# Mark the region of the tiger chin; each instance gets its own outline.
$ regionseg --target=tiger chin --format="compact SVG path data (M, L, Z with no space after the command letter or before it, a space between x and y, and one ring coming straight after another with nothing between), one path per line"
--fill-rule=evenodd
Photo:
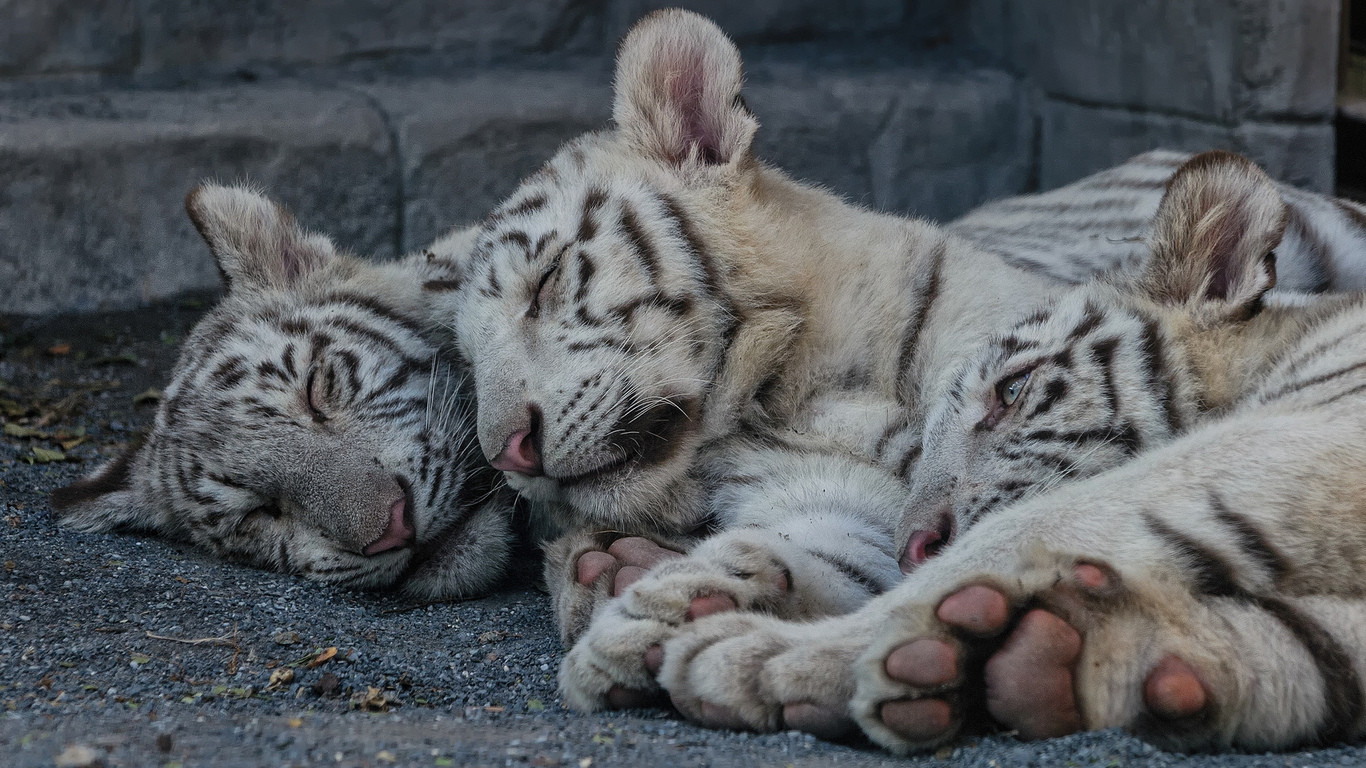
M135 447L49 497L63 526L85 532L140 531L190 543L221 558L350 588L398 588L413 599L434 601L486 591L502 574L511 552L511 496L474 446L465 369L428 326L424 286L447 279L451 254L467 246L466 233L455 232L423 253L390 263L370 263L337 251L329 237L305 232L285 208L248 188L207 184L188 194L185 209L210 248L227 290L225 297L189 332L148 435Z

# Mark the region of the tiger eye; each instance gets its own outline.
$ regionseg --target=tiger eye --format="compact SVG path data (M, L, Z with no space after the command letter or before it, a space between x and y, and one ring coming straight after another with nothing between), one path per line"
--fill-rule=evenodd
M1029 373L1026 372L1002 381L998 388L998 392L1001 402L1006 406L1011 406L1016 402L1024 387L1029 377Z

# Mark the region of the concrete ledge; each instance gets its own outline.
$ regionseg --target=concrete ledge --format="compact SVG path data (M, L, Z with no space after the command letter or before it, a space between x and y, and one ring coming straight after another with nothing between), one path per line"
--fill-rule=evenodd
M1194 3L1157 0L977 0L972 11L975 32L985 44L997 46L1048 94L1076 101L1178 113L1226 122L1250 118L1328 118L1333 113L1339 0L1203 0Z
M131 72L136 63L138 54L138 21L135 0L0 0L0 76L96 72Z
M1164 148L1195 152L1218 148L1243 153L1263 166L1272 177L1317 192L1332 193L1334 174L1334 135L1331 123L1244 122L1235 126L1194 120L1185 117L1084 106L1048 99L1042 106L1040 180L1043 189L1052 189L1151 149Z
M567 72L500 72L459 81L433 80L374 86L365 89L389 115L398 141L403 171L403 242L408 251L429 243L452 226L479 220L518 186L522 178L539 168L566 139L606 126L611 116L610 78L606 74Z
M182 199L201 179L248 180L263 186L294 209L304 225L333 234L341 247L386 256L395 252L397 166L381 115L364 98L345 92L286 87L242 88L196 92L144 92L0 101L0 283L0 313L30 313L124 307L188 290L216 286L219 279L206 249L183 212Z
M758 156L805 180L821 184L857 203L887 211L948 221L986 200L1022 192L1028 183L1034 127L1027 93L1019 81L999 70L880 69L875 71L819 72L796 68L762 72L746 90L746 98L761 123L757 144Z
M477 62L519 54L560 51L608 52L611 47L604 36L601 3L572 0L359 0L344 2L305 2L298 0L205 0L189 3L179 0L145 0L142 12L143 47L140 71L148 73L184 67L226 71L239 67L331 64L403 53L435 53Z

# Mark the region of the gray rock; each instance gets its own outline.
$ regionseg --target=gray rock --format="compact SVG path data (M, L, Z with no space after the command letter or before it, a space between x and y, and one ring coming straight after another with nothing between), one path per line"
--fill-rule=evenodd
M603 52L611 49L603 34L602 3L569 0L401 0L392 3L375 0L318 3L305 0L273 0L269 2L240 2L236 0L207 0L191 3L174 0L149 0L145 3L142 72L188 67L228 70L257 65L331 64L408 53L440 52L480 61L526 53L563 50Z
M403 171L403 242L407 251L423 246L455 225L478 221L517 187L521 179L541 166L566 141L584 132L605 127L611 116L610 76L572 72L502 72L458 81L429 80L393 85L379 85L366 89L390 116L398 142Z
M756 150L759 156L802 179L822 184L856 202L882 210L944 220L954 218L985 200L1022 192L1028 183L1033 127L1028 96L1018 79L996 69L947 72L931 69L897 69L870 71L805 71L797 68L762 71L746 89L746 98L761 123Z
M280 86L189 92L144 92L0 101L0 282L0 312L34 313L127 306L187 290L216 286L219 281L208 254L183 211L183 196L202 179L251 180L293 208L304 225L334 235L340 245L364 253L392 256L396 242L396 163L382 118L364 97L343 92Z
M731 0L617 0L613 5L613 31L617 37L623 35L635 21L651 11L663 8L680 7L695 11L712 19L734 39L742 43L800 39L812 39L848 33L867 33L900 26L910 16L923 23L943 17L951 0L921 0L917 2L902 0L850 0L834 3L824 0L748 0L742 3Z
M974 11L972 28L986 46L998 46L1049 95L1082 102L1180 113L1229 122L1244 118L1287 115L1325 118L1333 114L1339 4L1338 0L1215 0L1191 3L1150 0L986 0L991 10Z
M0 0L0 76L25 75L72 72L127 72L135 65L138 50L136 9L133 0Z
M1232 126L1177 116L1084 106L1048 99L1042 106L1040 176L1041 186L1046 189L1060 186L1150 149L1161 148L1195 151L1219 148L1243 153L1263 166L1272 177L1315 191L1332 192L1334 146L1332 125L1328 123L1298 123L1248 122Z

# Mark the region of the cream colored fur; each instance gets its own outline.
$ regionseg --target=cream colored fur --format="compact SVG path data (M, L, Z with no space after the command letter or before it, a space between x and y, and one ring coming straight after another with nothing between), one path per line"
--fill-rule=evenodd
M1077 272L1125 265L1122 248L1091 248L1073 235L1096 214L1077 214L1107 188L1139 216L1097 236L1140 237L1180 156L1160 152L1072 191L1015 200L1011 217L1027 208L1040 232L1069 234L1058 253L1009 257L989 251L991 242L1012 250L1029 235L1014 224L1001 231L956 227L957 237L927 223L866 211L759 162L750 143L758 122L742 103L739 54L718 28L693 13L665 10L642 19L622 44L616 83L616 128L571 141L482 224L443 309L473 370L478 396L478 433L486 458L499 462L528 435L538 461L533 471L507 471L508 482L528 499L548 539L546 576L565 641L576 642L560 672L566 701L583 710L603 707L612 685L651 686L643 651L684 629L689 599L713 591L730 596L743 611L800 620L847 613L897 583L926 410L946 392L966 353ZM646 536L690 554L647 575L619 599L610 600L613 569L588 586L577 583L577 560L624 535ZM1309 288L1324 267L1306 252L1282 254ZM1360 241L1354 224L1315 253L1338 265L1336 246ZM1322 215L1349 222L1357 210L1326 203Z
M932 747L956 735L953 729L928 742L910 742L881 723L880 708L887 700L981 695L960 681L935 690L916 690L888 678L884 667L890 651L919 637L940 637L962 647L978 642L944 627L933 615L941 599L969 584L988 583L1008 596L1016 610L1042 604L1080 629L1085 647L1076 667L1075 693L1086 728L1126 727L1171 748L1279 748L1358 736L1363 729L1362 676L1366 674L1366 610L1359 600L1366 557L1366 527L1359 504L1366 487L1366 343L1366 304L1358 297L1289 302L1257 311L1254 307L1275 276L1263 254L1284 227L1284 210L1265 196L1271 183L1247 161L1223 154L1199 157L1180 173L1158 217L1154 255L1140 277L1079 287L1040 308L990 342L932 414L916 493L921 515L946 503L965 532L939 556L915 569L899 587L850 615L806 625L743 613L708 617L683 628L666 641L659 681L685 713L700 717L703 702L728 708L752 728L780 729L785 705L816 704L837 712L845 707L872 739L898 752ZM1122 410L1100 416L1137 425L1148 450L1132 461L1120 454L1079 474L1091 479L1052 481L1053 489L981 517L955 488L997 473L975 426L992 413L995 384L1034 360L1031 388L989 431L1015 438L1057 426L1032 416L1048 381L1069 381L1068 397L1105 410L1099 379L1086 379L1074 361L1089 345L1119 338L1118 356L1137 356L1157 344L1180 387L1167 390L1115 363L1110 373ZM1142 683L1161 657L1174 654L1192 666L1211 693L1207 715L1195 722L1167 723L1145 711ZM1080 561L1112 567L1117 583L1098 593L1072 581L1071 566ZM1164 392L1176 392L1183 425L1175 436L1166 425ZM1160 334L1154 343L1136 319L1155 319ZM1103 310L1098 323L1086 318L1088 305ZM1067 365L1049 361L1068 349ZM1074 460L1094 448L1073 446Z

